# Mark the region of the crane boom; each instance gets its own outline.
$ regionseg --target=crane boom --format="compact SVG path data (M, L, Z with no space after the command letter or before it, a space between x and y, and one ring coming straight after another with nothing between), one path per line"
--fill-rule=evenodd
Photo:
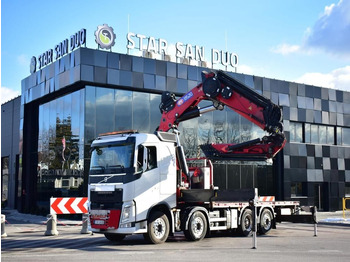
M210 144L202 145L201 147L207 158L216 160L224 159L262 160L274 157L284 146L286 142L285 136L283 132L282 115L282 109L270 100L220 70L216 72L202 72L202 82L176 101L175 95L165 91L162 96L162 100L159 106L162 114L159 131L168 131L171 129L176 129L179 123L186 120L198 117L202 114L215 110L221 110L226 106L236 112L264 130L269 134L266 136L238 144ZM213 105L203 108L199 108L198 105L202 100L212 101Z

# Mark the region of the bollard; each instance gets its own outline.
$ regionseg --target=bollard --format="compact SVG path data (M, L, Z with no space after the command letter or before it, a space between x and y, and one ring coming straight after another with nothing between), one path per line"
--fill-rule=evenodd
M7 237L7 235L5 229L5 223L6 219L5 215L1 214L1 238L3 238Z
M48 220L47 223L47 229L45 233L45 236L54 236L59 234L57 230L57 215L55 214L51 215L50 213L49 215L47 215Z
M253 245L252 249L257 249L257 208L254 202L253 215Z
M80 233L83 234L91 234L92 232L88 230L88 221L89 215L87 214L83 214L82 217L82 228Z
M317 237L317 225L315 222L314 227L314 237Z

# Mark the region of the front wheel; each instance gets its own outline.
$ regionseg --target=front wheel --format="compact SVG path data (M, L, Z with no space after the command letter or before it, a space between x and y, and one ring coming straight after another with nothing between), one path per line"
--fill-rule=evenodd
M167 239L168 238L170 229L168 217L162 212L160 211L154 211L150 216L148 222L148 229L147 233L144 234L145 239L154 244L159 244L164 243Z
M202 240L205 236L207 232L207 221L204 214L200 211L196 211L191 215L188 226L188 230L185 230L184 232L186 239L190 240L191 241L197 241Z

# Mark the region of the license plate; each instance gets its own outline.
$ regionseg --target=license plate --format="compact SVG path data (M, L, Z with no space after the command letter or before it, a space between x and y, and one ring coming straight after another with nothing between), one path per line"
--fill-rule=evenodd
M105 221L103 220L96 220L95 219L94 224L99 225L104 225L105 223Z

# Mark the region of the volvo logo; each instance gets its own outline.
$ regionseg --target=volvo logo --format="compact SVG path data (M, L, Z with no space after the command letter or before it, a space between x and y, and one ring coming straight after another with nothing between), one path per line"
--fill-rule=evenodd
M99 26L95 32L95 40L97 44L98 44L100 48L109 49L113 46L114 46L115 42L116 36L112 27L110 27L106 24Z

